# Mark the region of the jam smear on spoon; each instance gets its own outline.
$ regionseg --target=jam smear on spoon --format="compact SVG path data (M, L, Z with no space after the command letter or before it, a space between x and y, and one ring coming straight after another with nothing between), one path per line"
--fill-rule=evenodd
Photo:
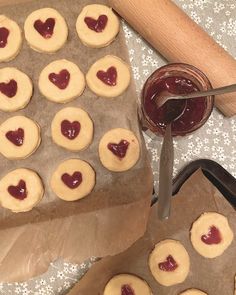
M178 265L174 258L170 255L169 254L165 261L158 264L159 269L163 271L170 272L174 271L178 266Z
M10 33L8 29L4 27L0 27L0 48L5 48L7 44L9 33Z
M118 144L114 143L109 143L107 146L108 149L116 156L121 159L125 157L126 155L127 150L130 143L126 140L121 140Z
M210 227L208 233L206 235L202 235L201 238L202 242L203 242L208 245L217 244L219 244L222 240L221 234L218 228L213 225L213 226Z
M39 19L34 22L34 27L35 29L43 38L48 39L52 37L54 31L55 23L55 19L53 18L49 18L44 22Z
M17 82L13 79L11 79L8 83L2 82L0 84L0 92L6 96L10 98L12 98L16 95L17 91Z
M117 71L115 67L113 66L109 67L106 72L102 70L98 71L96 75L98 79L102 81L104 83L109 86L116 86L117 82Z
M78 187L82 182L82 176L81 172L77 171L76 171L72 174L74 175L69 175L68 173L64 173L61 177L61 179L65 185L69 187L70 189L74 189Z
M10 195L19 200L23 200L27 197L27 193L26 184L24 180L20 180L17 186L14 186L12 185L8 187L8 191Z
M97 20L91 17L86 17L85 16L84 21L88 27L90 29L98 33L103 32L106 26L108 21L108 17L105 15L100 15Z
M50 81L60 89L62 90L66 89L69 83L70 79L70 74L67 69L62 69L58 74L54 73L50 73L48 77Z

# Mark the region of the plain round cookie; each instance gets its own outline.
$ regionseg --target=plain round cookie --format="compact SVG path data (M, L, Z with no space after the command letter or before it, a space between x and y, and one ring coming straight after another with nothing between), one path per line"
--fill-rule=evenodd
M0 69L0 110L7 112L11 112L19 110L25 107L29 103L32 96L33 91L33 87L32 82L28 76L24 73L16 68L12 67L8 67Z
M103 294L104 295L117 295L126 294L145 295L152 295L152 292L147 282L140 278L134 275L128 274L121 274L114 276L106 285ZM130 292L133 291L133 293Z
M42 71L40 75L38 84L40 92L49 100L58 103L65 103L70 101L81 95L83 93L85 86L85 79L84 75L81 71L77 65L65 59L60 59L62 60L57 60L52 62L45 67Z
M198 253L204 257L209 258L214 258L223 254L223 253L230 245L233 240L234 236L233 232L230 227L228 221L226 217L218 213L214 212L206 212L201 215L193 224L190 232L190 236L192 244L194 248Z
M40 129L39 125L32 120L24 116L15 116L10 118L3 122L0 126L0 153L5 157L9 159L21 159L29 157L33 153L34 153L40 144L41 140Z
M41 180L37 173L29 169L20 168L12 171L7 174L0 181L0 202L1 206L10 210L14 212L24 212L29 211L39 203L43 197L44 191L43 185Z
M100 141L99 146L99 157L104 167L111 171L120 172L128 170L132 168L136 164L139 159L140 155L140 146L137 138L133 132L127 129L120 128L116 128L111 130L104 134L104 135Z
M190 289L185 291L180 293L179 295L206 295L208 294L204 292L197 289Z
M119 31L120 27L119 19L114 13L111 8L104 5L96 4L92 4L84 7L78 17L76 24L76 29L79 37L83 44L90 47L98 48L108 46L115 38Z
M42 52L49 53L53 53L59 50L66 43L68 35L68 28L64 18L62 16L57 10L50 8L42 8L31 13L27 18L24 25L25 37L31 48L37 51Z
M70 159L61 163L57 168L53 174L51 178L51 187L54 192L57 196L63 200L68 201L75 201L83 198L87 196L93 189L95 185L95 173L92 167L86 162L82 160L78 159Z
M52 122L51 127L51 132L53 141L58 145L66 149L73 151L79 151L85 149L89 146L92 141L93 137L93 123L87 112L86 112L80 108L71 107L67 107L59 111L55 116Z
M162 241L157 244L154 249L151 253L149 257L149 267L153 276L157 282L164 286L170 286L175 285L181 283L185 280L188 275L190 267L190 259L188 254L185 248L180 242L175 240L168 239Z
M4 15L0 15L0 62L5 62L9 61L13 59L17 56L20 51L22 43L22 33L20 28L16 22L10 19Z
M126 90L130 83L131 75L129 66L121 59L115 56L108 55L96 61L90 68L86 76L86 80L89 87L95 94L102 97L106 97L110 98L119 96Z

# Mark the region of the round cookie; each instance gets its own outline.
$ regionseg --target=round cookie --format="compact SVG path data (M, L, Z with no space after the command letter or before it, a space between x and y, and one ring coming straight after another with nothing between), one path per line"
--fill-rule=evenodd
M122 274L114 276L110 281L109 281L105 287L103 294L104 295L120 295L127 294L133 295L131 294L140 295L152 295L152 292L148 284L142 279L134 275L126 274Z
M65 59L57 60L52 62L43 69L40 75L38 84L40 92L48 99L51 101L59 103L65 103L74 99L82 94L84 90L85 86L85 78L83 74L77 65Z
M204 292L197 289L190 289L185 291L180 293L179 295L206 295L208 294Z
M22 33L20 28L16 22L10 19L4 15L0 15L0 62L5 62L9 61L13 59L17 56L20 51L22 43Z
M30 46L35 50L40 52L53 53L59 50L66 43L68 35L68 28L65 20L57 10L50 8L42 8L31 13L27 18L24 25L25 37Z
M94 63L90 68L86 76L86 80L89 87L96 95L103 97L116 97L122 94L126 90L130 83L131 76L129 67L124 61L117 57L111 55L107 55Z
M114 40L120 29L120 25L118 17L113 13L112 9L104 5L96 4L92 4L84 7L77 19L76 25L76 29L79 37L83 44L90 47L99 48L104 47L110 44Z
M60 146L66 149L73 151L79 151L84 149L88 147L92 141L93 137L93 123L88 114L83 110L79 108L72 107L68 107L59 111L55 116L52 122L51 127L52 138L55 143Z
M104 167L111 171L120 172L125 171L131 168L136 164L139 159L140 155L140 148L138 140L132 131L125 129L120 128L116 128L109 131L104 135L100 141L99 146L99 156L102 163Z
M51 187L55 194L60 198L66 201L75 201L83 198L87 196L93 189L95 185L95 173L92 167L86 162L82 160L78 159L71 159L63 162L59 165L53 174L51 180Z
M32 96L33 88L32 82L28 76L24 73L17 69L13 67L8 67L0 69L0 110L7 112L11 112L16 111L25 107L29 102Z
M3 177L0 181L0 203L2 207L9 209L14 212L24 212L29 211L40 202L44 194L44 190L42 182L40 178L37 173L29 169L20 168L12 171Z
M168 239L162 241L157 244L154 249L151 253L149 257L149 266L152 274L155 279L159 283L164 286L170 286L178 284L183 282L186 278L189 272L190 266L190 261L189 256L185 248L180 242L175 240Z
M230 245L233 240L234 235L229 225L228 221L226 217L218 213L214 212L206 212L201 215L193 224L190 232L192 245L197 252L204 257L209 258L214 258L223 254L223 253Z
M21 159L29 157L33 153L34 153L40 144L41 140L40 129L39 125L32 120L24 116L16 116L8 119L0 125L0 153L7 158L12 159Z

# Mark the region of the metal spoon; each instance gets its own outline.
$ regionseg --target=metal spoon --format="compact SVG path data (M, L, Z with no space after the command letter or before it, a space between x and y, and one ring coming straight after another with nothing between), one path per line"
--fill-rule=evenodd
M159 108L164 105L167 101L171 100L175 100L196 98L203 97L211 95L218 95L228 93L236 92L236 84L231 84L233 85L230 85L218 88L205 91L199 91L184 95L177 95L170 93L167 91L163 91L156 101L156 104L158 108Z

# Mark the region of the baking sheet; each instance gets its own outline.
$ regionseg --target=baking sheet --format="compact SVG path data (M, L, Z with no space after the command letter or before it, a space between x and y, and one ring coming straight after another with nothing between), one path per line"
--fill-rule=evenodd
M31 103L23 110L9 114L1 112L0 123L12 116L21 114L30 117L40 124L42 131L42 142L37 152L27 159L23 160L11 161L0 156L1 169L0 178L8 172L19 167L31 168L39 173L45 185L45 194L42 202L30 212L16 214L4 209L0 208L0 281L16 281L25 280L46 271L50 261L62 257L68 261L81 262L91 256L101 257L118 253L127 248L144 233L148 216L150 200L153 182L149 161L143 139L140 133L137 117L137 109L135 88L133 83L123 95L117 98L109 99L98 97L87 88L82 96L70 103L63 105L49 102L39 94L37 83L40 72L47 64L57 59L65 58L79 65L82 71L86 73L91 65L98 59L108 54L117 55L128 62L124 36L122 31L111 45L102 49L94 49L85 47L78 39L75 27L77 17L84 6L94 1L87 0L57 0L25 1L22 5L22 0L11 0L9 6L0 8L0 13L16 20L22 29L26 18L32 11L44 7L51 7L57 9L66 19L69 29L69 39L65 46L56 54L49 55L36 52L29 48L25 40L21 51L16 59L6 64L1 64L0 67L13 66L18 68L30 76L34 83L34 93ZM94 123L94 140L87 150L76 153L68 151L56 146L52 141L50 133L50 124L57 111L67 106L74 106L81 107L89 113ZM76 157L88 161L96 171L96 185L94 190L88 197L76 202L65 202L56 197L49 187L50 176L61 161ZM142 148L140 160L134 168L124 173L111 173L101 165L97 152L99 140L106 131L117 127L129 128L137 135ZM0 0L0 5L10 2L4 0ZM106 3L106 1L95 1L97 3Z
M197 288L203 290L208 294L221 295L232 295L234 292L234 278L236 271L234 263L236 259L236 238L220 258L207 259L199 255L192 247L189 237L189 230L192 224L203 212L210 211L218 212L226 216L235 235L236 235L236 212L215 187L207 179L199 169L185 183L179 192L174 198L172 204L172 211L170 219L162 222L157 219L157 205L153 206L151 212L147 231L144 236L125 252L114 257L107 257L96 263L72 290L68 295L102 295L104 287L111 277L120 273L128 273L135 274L145 279L149 284L153 291L153 295L176 295L189 288ZM148 263L148 256L156 243L166 238L170 238L178 240L185 246L190 256L190 272L184 283L169 287L165 287L158 284L153 278L149 270Z

